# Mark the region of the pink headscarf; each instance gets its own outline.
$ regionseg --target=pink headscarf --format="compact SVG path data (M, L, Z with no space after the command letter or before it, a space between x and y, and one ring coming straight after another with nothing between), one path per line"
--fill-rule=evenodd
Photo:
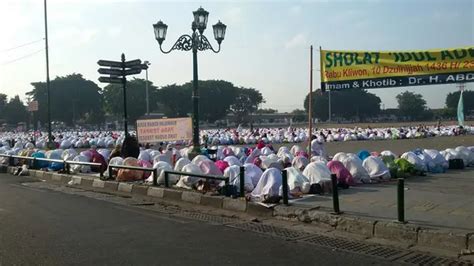
M254 164L259 167L261 166L262 162L262 160L258 157L253 160L253 164Z
M344 183L349 185L353 185L354 181L352 176L348 169L344 167L344 165L339 161L335 161L333 160L329 162L328 161L327 166L331 172L332 173L336 175L337 177L338 182Z
M151 163L149 161L143 160L138 160L138 164L140 167L151 168L153 167ZM144 171L144 177L145 179L149 177L151 174L152 173L148 171Z
M222 160L219 160L215 162L215 164L217 167L218 168L222 171L220 172L224 172L227 167L229 167L229 164L226 162Z
M263 141L261 140L259 140L257 144L257 148L259 149L263 149L261 148L265 147L265 145Z
M227 147L223 149L223 153L224 157L231 156L235 155L234 154L233 150L230 148Z
M300 151L296 153L296 156L302 156L306 158L309 158L309 156L307 152L303 151Z
M204 174L215 175L223 176L223 172L216 166L214 162L210 161L200 161L198 165Z

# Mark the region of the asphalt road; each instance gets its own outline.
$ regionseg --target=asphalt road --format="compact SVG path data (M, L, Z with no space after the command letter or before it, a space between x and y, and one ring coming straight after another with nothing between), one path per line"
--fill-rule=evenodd
M274 238L250 232L188 219L175 217L130 206L126 206L88 197L21 185L32 180L29 179L0 174L0 265L342 265L379 265L388 263L370 257L322 248L298 242Z

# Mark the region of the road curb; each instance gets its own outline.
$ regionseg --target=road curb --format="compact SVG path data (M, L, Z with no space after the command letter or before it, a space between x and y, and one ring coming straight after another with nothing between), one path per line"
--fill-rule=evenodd
M458 234L446 231L441 230L421 229L418 233L418 239L417 243L422 246L431 247L448 250L456 252L463 250L468 249L468 234Z
M223 201L224 197L220 196L216 196L202 195L200 204L206 206L214 207L215 208L219 208L219 209L223 207Z
M368 237L373 237L375 228L376 221L365 220L357 218L347 217L341 216L336 226L336 230L345 231L350 233L359 234Z
M474 233L469 233L467 236L468 240L467 238L467 249L470 251L474 252Z
M247 203L245 199L236 199L224 198L223 200L223 204L222 208L227 210L245 212L247 209Z
M190 191L183 191L181 196L181 200L187 202L198 204L201 204L202 194Z
M131 193L141 195L147 195L147 192L149 188L148 186L138 185L134 185L133 184Z
M119 183L118 188L117 192L118 191L120 192L131 193L132 191L133 186L132 184L124 183Z
M407 244L417 244L417 238L418 232L420 228L417 226L409 224L403 224L395 222L378 221L375 225L374 230L374 237L402 243Z
M164 189L162 188L154 187L150 187L147 192L147 196L159 198L163 198L164 196Z

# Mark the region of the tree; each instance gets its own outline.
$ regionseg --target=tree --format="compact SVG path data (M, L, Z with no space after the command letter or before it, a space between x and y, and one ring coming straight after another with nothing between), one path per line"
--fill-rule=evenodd
M62 121L69 125L81 120L86 123L98 124L104 120L103 101L100 87L92 81L84 79L81 74L74 73L63 77L58 77L50 81L50 97L51 121ZM45 82L32 82L33 90L25 94L38 101L39 109L36 115L38 120L44 123L47 123L47 90Z
M192 101L191 97L192 93L192 88L187 88L185 89L181 86L174 84L163 87L157 91L158 102L163 106L163 110L164 114L168 117L184 117L188 116L187 114L192 112Z
M259 109L255 112L258 114L273 114L278 112L278 110L269 108L265 109Z
M206 81L199 81L199 113L201 121L214 122L225 117L230 112L234 112L236 107L235 103L242 104L242 97L249 100L241 109L248 114L257 110L258 104L263 101L262 95L254 89L240 88L234 86L231 82L220 80L208 80ZM163 111L167 117L185 117L192 112L192 96L193 84L191 82L181 85L174 84L166 86L158 90L158 101L163 107Z
M296 109L291 112L292 116L293 114L292 120L295 122L302 122L307 121L308 116L306 111L300 109Z
M445 101L446 107L448 109L448 113L453 116L455 116L460 95L459 91L455 92L453 92L448 94ZM473 111L474 111L474 91L465 90L463 93L463 97L464 111L467 114Z
M0 119L5 119L5 116L4 111L7 104L7 95L0 93Z
M8 123L12 124L16 124L20 122L26 122L28 121L28 117L29 115L25 105L23 103L20 99L18 95L14 96L16 97L11 98L9 102L6 105L3 112L5 118L7 122Z
M199 108L200 120L206 121L212 123L216 121L225 117L229 112L229 108L232 103L234 103L236 97L238 93L239 89L230 82L221 80L208 80L206 81L199 81L198 85L199 87ZM190 82L183 85L183 89L187 90L192 91L192 83Z
M410 118L411 120L418 119L422 119L425 114L426 116L426 109L427 111L426 103L421 94L416 94L412 92L406 91L405 92L398 94L396 97L398 104L398 108L401 115Z
M127 96L126 102L127 104L127 113L129 122L133 123L140 117L146 113L146 80L134 78L134 79L126 82ZM119 119L123 117L123 106L124 102L123 95L123 86L120 84L109 84L104 89L103 94L105 111ZM157 87L153 86L152 82L148 81L150 111L156 110L158 98Z
M351 90L331 91L331 110L332 116L343 117L341 118L352 119L356 117L362 120L366 117L374 116L380 113L380 98L375 95L364 90L356 89ZM319 89L314 92L312 97L313 105L312 109L313 113L313 116L321 120L327 120L329 117L329 92L322 93ZM309 98L309 94L305 97L304 104L306 112L308 112Z
M249 115L257 111L258 109L258 105L265 102L261 93L253 88L239 88L239 93L234 102L230 107L231 112L235 115L238 123L249 122Z

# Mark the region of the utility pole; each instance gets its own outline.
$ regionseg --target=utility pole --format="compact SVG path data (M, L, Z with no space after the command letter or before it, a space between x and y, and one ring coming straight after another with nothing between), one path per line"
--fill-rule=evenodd
M309 95L308 112L309 126L308 147L308 151L310 158L312 153L311 149L312 135L312 103L313 83L313 47L311 44L310 49L310 75L309 86L310 90Z
M45 42L46 64L46 75L47 97L47 109L48 131L48 145L47 145L50 149L54 148L53 143L52 131L51 122L51 113L50 92L50 88L49 67L49 58L48 41L48 37L47 16L47 0L44 0L44 11L45 33Z

